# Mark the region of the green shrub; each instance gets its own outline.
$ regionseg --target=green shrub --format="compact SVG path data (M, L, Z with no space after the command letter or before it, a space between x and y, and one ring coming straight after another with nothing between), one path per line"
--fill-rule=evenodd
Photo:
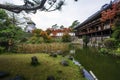
M62 36L62 41L65 42L70 42L71 40L71 36L67 33Z
M120 56L120 48L118 48L114 50L111 50L110 54L111 54L115 56Z
M44 37L44 41L45 43L49 43L53 42L53 41L52 37L48 35L48 37L47 35L45 39Z
M107 38L109 39L105 39L104 42L103 42L105 47L109 49L115 49L116 47L116 45L117 41L113 38Z
M120 41L120 18L116 18L118 19L115 19L114 23L114 27L111 29L113 30L112 37L115 38L115 39Z
M44 42L44 41L43 37L36 37L34 36L30 38L27 42L28 43L34 44L38 44Z
M120 48L117 48L117 50L116 50L119 54L120 52Z
M40 44L38 43L43 43L44 41L43 37L41 37L37 39L35 43Z
M83 36L83 42L84 44L82 45L86 46L87 46L87 45L89 42L89 37L87 36Z
M104 48L101 48L99 51L99 53L104 54L108 54L109 53L108 49Z
M74 44L69 44L69 48L70 50L76 48L72 45Z
M30 38L27 42L28 43L30 43L35 44L37 39L38 38L34 36Z
M0 53L4 52L4 50L5 48L0 46Z
M103 45L103 44L100 40L98 43L99 48L100 47L104 46Z
M116 39L116 40L120 40L120 30L115 30L112 35L112 37Z
M55 42L62 42L62 39L60 38L56 38L52 41Z

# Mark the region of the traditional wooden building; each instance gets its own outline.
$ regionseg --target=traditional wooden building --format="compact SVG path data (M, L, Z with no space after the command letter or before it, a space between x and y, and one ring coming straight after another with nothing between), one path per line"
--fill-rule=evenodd
M82 39L83 36L88 36L90 39L90 43L88 44L92 45L94 44L98 45L98 43L103 41L105 38L109 38L112 32L112 23L114 22L114 18L116 18L115 13L111 13L115 11L112 11L114 6L112 6L116 3L120 2L120 0L116 0L112 2L109 3L111 4L106 4L101 7L101 9L87 19L82 23L73 29L75 29L75 35L80 38ZM110 12L105 15L101 13L105 12L104 11L108 12ZM107 21L106 19L105 21L103 16L108 17ZM106 15L108 14L112 14L110 15ZM114 17L111 17L112 16Z

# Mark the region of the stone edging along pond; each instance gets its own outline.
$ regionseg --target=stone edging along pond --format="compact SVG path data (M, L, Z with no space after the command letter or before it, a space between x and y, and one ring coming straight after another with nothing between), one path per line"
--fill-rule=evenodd
M97 78L92 71L89 71L89 72L84 68L82 66L79 62L74 59L74 57L70 56L69 55L69 59L73 61L74 64L80 67L82 75L88 80L99 80ZM70 50L70 54L74 55L75 54L75 50Z
M73 58L73 63L81 68L82 68L81 71L82 75L88 80L98 80L96 76L94 75L92 71L88 72L85 68L83 68L81 64Z

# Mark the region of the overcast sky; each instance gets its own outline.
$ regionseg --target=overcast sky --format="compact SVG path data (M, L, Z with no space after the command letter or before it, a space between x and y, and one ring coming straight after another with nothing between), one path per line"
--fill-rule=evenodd
M35 23L37 28L40 28L44 30L47 28L50 28L52 25L57 24L60 26L60 25L64 25L65 27L69 27L72 23L73 21L77 20L81 23L85 20L90 16L96 12L96 11L100 10L101 6L107 3L110 3L111 0L78 0L78 2L74 2L74 0L66 0L65 6L63 6L62 11L45 12L36 11L38 12L35 14L28 14L27 16L31 17L32 21ZM22 5L22 0L4 0L0 0L1 1L0 4L2 1L6 1L9 2L9 1L16 4L20 4L21 3Z

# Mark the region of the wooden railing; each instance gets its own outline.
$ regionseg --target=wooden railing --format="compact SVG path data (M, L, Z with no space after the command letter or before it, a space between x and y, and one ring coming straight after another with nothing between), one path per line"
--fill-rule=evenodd
M96 30L92 30L88 32L79 32L78 35L82 35L87 34L99 32L111 29L112 28L105 28L107 29Z

